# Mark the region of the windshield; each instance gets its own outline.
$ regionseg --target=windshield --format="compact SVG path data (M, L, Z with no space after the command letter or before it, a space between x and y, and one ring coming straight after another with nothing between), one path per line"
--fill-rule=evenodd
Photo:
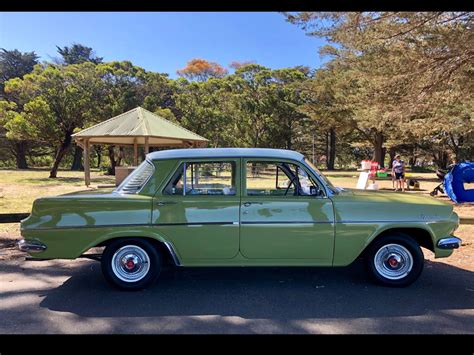
M337 192L338 190L329 180L326 176L324 176L312 162L306 158L304 158L304 162L311 168L320 179L321 180L326 184L326 186L334 192Z

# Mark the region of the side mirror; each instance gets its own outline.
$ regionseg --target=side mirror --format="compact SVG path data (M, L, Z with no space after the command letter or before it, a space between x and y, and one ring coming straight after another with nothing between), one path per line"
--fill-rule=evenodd
M323 195L323 191L317 187L315 186L311 186L310 189L310 195L313 196L321 196Z

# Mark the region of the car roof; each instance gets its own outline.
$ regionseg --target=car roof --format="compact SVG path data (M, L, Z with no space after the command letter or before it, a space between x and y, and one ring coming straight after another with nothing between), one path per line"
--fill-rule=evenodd
M154 160L176 159L205 158L240 158L238 157L288 159L300 161L305 157L300 153L295 151L282 149L256 148L189 148L187 149L177 149L158 151L147 154L147 159Z

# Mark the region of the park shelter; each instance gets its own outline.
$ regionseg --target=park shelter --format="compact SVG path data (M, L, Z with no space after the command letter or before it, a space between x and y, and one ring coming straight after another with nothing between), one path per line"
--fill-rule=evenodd
M205 146L209 140L186 129L175 123L169 121L141 107L138 107L129 111L109 119L72 135L74 140L84 151L84 159L85 185L90 186L90 167L89 154L91 145L100 145L104 144L122 146L133 146L134 152L134 166L138 165L138 146L143 146L146 155L149 151L149 147L182 147L187 148Z

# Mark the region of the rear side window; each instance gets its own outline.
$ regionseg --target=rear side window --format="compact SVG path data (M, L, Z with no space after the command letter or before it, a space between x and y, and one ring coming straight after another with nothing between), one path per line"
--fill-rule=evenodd
M138 193L145 184L154 173L154 166L149 160L145 160L121 183L115 191L122 194L134 194Z
M189 162L181 165L164 190L164 194L171 195L236 195L236 166L234 162Z

